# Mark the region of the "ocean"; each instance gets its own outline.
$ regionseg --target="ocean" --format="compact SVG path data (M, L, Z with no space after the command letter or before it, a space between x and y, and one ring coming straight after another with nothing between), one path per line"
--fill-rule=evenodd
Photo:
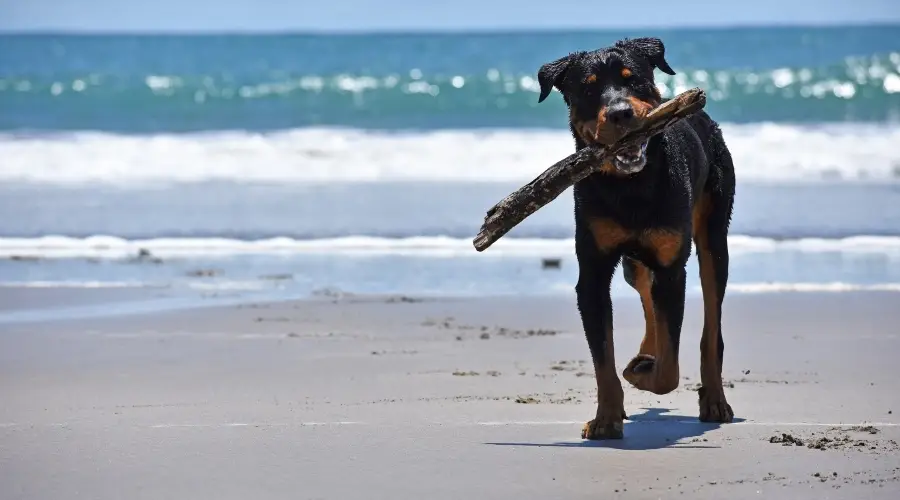
M721 123L737 169L738 189L731 238L732 267L729 293L788 291L900 290L900 25L815 28L788 27L703 30L591 31L442 34L279 35L0 35L0 287L150 288L168 296L285 298L352 293L473 296L572 293L578 275L573 253L572 198L568 191L481 255L470 244L486 212L495 202L574 150L559 94L538 105L536 73L541 64L572 51L606 46L625 36L660 36L676 76L657 73L659 88L667 97L697 85L709 93L707 111ZM700 293L695 261L689 267L689 293ZM543 258L561 258L560 269L542 269ZM612 292L634 295L619 278Z

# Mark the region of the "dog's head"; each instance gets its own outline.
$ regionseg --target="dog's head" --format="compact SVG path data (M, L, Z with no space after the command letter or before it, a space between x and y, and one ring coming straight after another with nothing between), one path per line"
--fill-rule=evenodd
M638 38L616 42L614 46L593 51L574 53L543 65L538 72L540 95L538 102L542 102L547 98L554 87L559 90L569 108L569 121L573 133L582 145L599 143L609 145L617 141L626 133L636 127L649 111L661 103L661 96L655 84L653 72L655 67L670 75L676 74L664 59L665 48L661 40L654 38ZM617 156L612 163L618 174L632 174L641 171L646 163L646 143Z

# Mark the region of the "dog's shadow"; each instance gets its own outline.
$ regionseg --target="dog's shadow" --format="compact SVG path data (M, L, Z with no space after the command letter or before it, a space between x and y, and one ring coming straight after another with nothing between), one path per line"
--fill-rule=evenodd
M671 409L661 408L641 408L646 412L630 416L624 424L624 438L619 440L584 440L542 443L536 442L489 442L484 444L499 446L548 447L605 448L628 450L645 450L669 448L718 448L718 446L708 444L702 436L709 431L717 429L724 424L700 422L697 418L669 413ZM744 421L735 417L734 422Z

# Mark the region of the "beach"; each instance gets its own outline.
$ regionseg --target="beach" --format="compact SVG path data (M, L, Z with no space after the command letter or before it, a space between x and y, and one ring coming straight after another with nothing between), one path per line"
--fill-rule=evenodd
M469 32L202 34L0 33L0 369L0 500L105 499L431 499L724 498L900 498L900 395L897 362L900 316L900 25L875 25ZM569 189L480 254L471 246L488 208L574 150L566 104L555 92L539 105L538 69L563 55L645 36L659 36L675 76L657 71L654 84L664 98L699 86L733 156L737 186L729 234L729 282L724 308L724 384L736 421L721 426L698 422L699 345L703 309L697 260L688 261L679 389L663 397L641 392L626 384L624 440L597 442L580 440L582 425L596 414L596 383L573 292L580 270L574 254L573 195ZM640 302L618 269L612 283L618 371L636 354L645 327Z
M688 299L682 338L680 387L669 395L657 396L625 386L625 439L599 443L580 440L581 425L595 412L596 395L590 359L572 297L449 298L339 294L295 301L259 302L63 320L46 319L4 324L0 343L0 471L0 497L5 499L106 498L542 498L895 498L900 488L900 393L894 365L900 342L895 292L742 294L726 298L724 315L726 393L737 417L731 424L701 424L697 419L698 347L703 305L695 298ZM636 351L644 326L637 297L620 297L614 301L617 366L620 371ZM30 290L26 307L46 311L76 300L58 291ZM26 294L6 288L0 302ZM113 313L117 303L95 296Z

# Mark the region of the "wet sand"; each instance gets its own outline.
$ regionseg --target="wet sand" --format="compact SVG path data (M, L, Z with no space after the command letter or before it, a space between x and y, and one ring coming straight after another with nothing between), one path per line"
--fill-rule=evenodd
M577 498L897 498L900 493L900 327L900 294L888 293L731 295L725 304L725 380L737 422L719 426L696 421L702 305L695 298L688 302L681 351L682 385L673 394L657 396L625 386L627 421L623 441L582 442L580 428L595 412L595 389L590 359L572 298L421 299L408 297L327 297L311 300L0 325L0 499L214 498L218 499ZM644 329L638 298L615 299L616 351L620 371L635 353ZM28 308L50 307L46 294L31 293ZM23 300L16 289L3 289L0 301Z

